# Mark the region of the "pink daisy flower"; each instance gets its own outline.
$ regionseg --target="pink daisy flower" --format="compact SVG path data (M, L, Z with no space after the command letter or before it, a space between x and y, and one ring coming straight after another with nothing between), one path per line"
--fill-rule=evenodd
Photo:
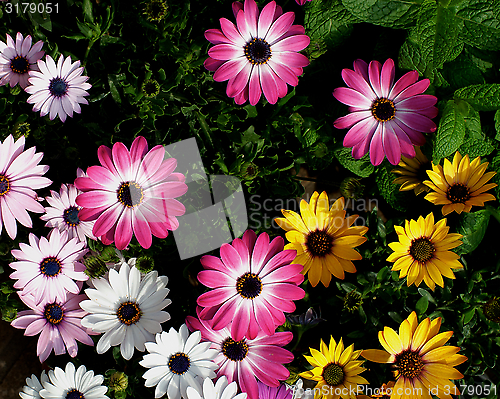
M295 0L297 4L301 5L301 6L305 5L306 2L309 2L313 0Z
M61 121L65 122L67 116L73 117L73 112L81 113L81 109L80 104L88 104L88 101L83 97L88 96L87 90L93 87L87 82L88 76L82 76L84 68L80 66L80 61L76 61L72 64L71 57L64 58L62 54L58 60L57 64L48 54L45 62L41 60L38 61L38 67L40 71L33 71L29 73L30 77L28 80L31 85L24 90L31 95L27 100L27 102L34 105L32 110L36 112L40 111L40 117L48 114L51 121L58 115Z
M19 31L16 36L16 40L15 44L11 36L7 34L7 43L0 42L0 85L6 85L8 82L11 88L19 84L24 90L28 85L29 71L38 71L37 61L41 59L44 53L42 50L43 44L41 40L32 46L32 39L29 34L25 39Z
M106 246L114 241L117 249L124 250L130 243L133 233L143 248L149 248L152 243L152 235L161 238L166 238L169 230L177 230L178 222L176 217L185 214L185 206L173 198L186 194L185 176L180 173L172 173L178 162L173 158L165 159L165 148L159 144L148 152L148 146L145 138L139 136L133 142L130 151L120 142L114 144L112 149L103 145L98 148L98 155L101 166L92 166L87 169L87 177L78 177L75 181L76 187L84 192L76 198L76 203L83 207L78 216L82 221L95 220L93 231L94 236L99 237Z
M421 146L426 142L423 134L436 131L436 125L431 119L437 115L438 109L434 106L438 100L435 96L422 94L428 88L430 83L429 78L418 81L418 71L409 71L394 84L395 68L393 60L389 59L382 65L377 61L371 61L369 65L361 59L354 62L354 71L349 69L342 69L342 75L343 79L349 87L336 88L333 93L334 97L341 102L349 106L350 114L339 118L334 122L334 126L339 129L350 128L343 141L344 147L353 147L352 154L355 159L359 159L369 151L372 164L379 165L386 155L391 164L396 165L401 161L401 155L411 159L416 155L414 145Z
M213 328L219 330L231 323L231 333L235 340L240 340L245 336L253 340L262 329L266 335L272 335L277 327L285 322L284 312L293 312L296 308L293 300L301 300L306 293L298 285L303 282L304 277L301 273L303 266L299 264L290 264L296 256L296 250L284 250L284 241L282 237L277 237L270 243L268 233L261 233L258 238L253 230L247 230L241 239L237 238L230 244L223 244L220 249L221 259L214 256L206 255L201 258L201 262L205 269L198 274L199 281L204 285L214 289L199 296L197 301L198 305L205 308L200 312L200 318L213 320Z
M292 25L295 17L293 12L283 13L282 9L273 1L267 4L259 15L259 10L254 0L245 0L244 6L241 2L233 2L233 12L236 19L236 26L226 18L220 18L221 29L210 29L205 32L205 38L215 45L207 51L209 56L204 65L208 70L215 71L214 80L220 82L229 80L226 91L228 96L234 98L237 104L242 104L249 100L251 105L257 104L263 92L269 103L274 104L287 94L287 84L295 87L298 83L297 77L303 73L302 67L309 65L307 57L298 53L309 45L310 39L305 33L304 27L299 25Z
M53 349L56 356L67 352L72 357L76 357L78 350L77 341L87 345L93 346L95 344L88 334L94 334L91 330L84 328L81 324L81 319L88 313L79 307L80 302L87 299L86 295L78 295L68 294L66 301L44 301L37 305L32 295L20 295L21 300L32 310L19 311L17 318L11 324L13 327L26 330L24 335L29 336L40 334L37 346L37 354L42 364L49 356Z
M30 245L19 243L21 250L11 250L12 255L19 261L10 263L10 267L17 270L11 274L10 278L19 280L13 286L17 289L22 289L21 295L33 294L36 305L44 300L51 303L57 301L66 301L67 292L78 294L81 288L74 280L84 281L89 278L84 272L85 266L79 261L88 250L84 248L85 243L78 241L77 237L68 241L68 233L65 231L61 233L56 228L49 233L48 238L42 237L38 239L34 234L30 233L29 238Z
M259 395L259 399L292 399L293 393L291 389L284 383L282 383L277 387L271 387L266 385L259 381L258 384Z
M86 243L86 236L95 241L96 239L92 232L94 221L81 221L78 217L78 213L83 208L76 204L76 197L83 192L79 190L72 184L62 184L59 193L51 190L51 196L44 199L52 206L45 208L45 214L40 217L41 220L46 221L45 227L56 228L61 232L68 231L68 240L77 237L81 241ZM86 174L78 167L77 174L78 177L82 177Z
M278 387L281 380L286 380L289 376L289 371L282 364L291 362L294 357L292 353L282 347L290 342L294 335L290 332L277 332L270 336L260 331L254 339L234 340L228 327L217 331L213 330L211 321L206 321L189 316L185 319L187 325L191 331L201 331L202 341L208 341L212 342L211 348L218 350L218 355L214 360L218 365L217 377L225 375L229 382L237 381L241 391L247 393L249 399L260 399L257 379L270 387Z
M36 147L31 147L24 152L25 139L24 135L14 142L13 136L9 135L2 144L0 140L0 233L1 233L3 225L11 239L15 239L17 232L17 227L16 220L26 227L31 228L32 224L31 218L26 211L44 213L44 207L37 201L38 195L32 190L47 187L53 182L42 175L48 171L49 166L43 165L38 165L43 156L43 153L35 153Z

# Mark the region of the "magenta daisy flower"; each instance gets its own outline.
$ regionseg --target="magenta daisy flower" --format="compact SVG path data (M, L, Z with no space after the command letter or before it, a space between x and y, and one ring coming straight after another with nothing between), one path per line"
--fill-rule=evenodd
M152 243L152 235L161 238L166 238L169 230L177 230L178 222L176 217L185 214L185 207L178 201L174 199L186 193L185 176L180 173L172 173L178 162L173 158L165 159L165 148L159 144L148 152L148 146L145 138L140 136L133 141L130 151L120 142L114 144L112 149L103 145L98 148L98 155L101 166L92 166L87 169L87 177L78 177L75 181L76 187L84 192L76 198L76 203L83 207L78 216L82 221L95 220L93 231L94 236L99 237L106 246L114 241L117 248L121 250L126 248L134 234L142 248L149 248Z
M15 44L11 36L7 34L7 43L0 42L0 85L6 85L8 82L11 88L19 84L24 90L28 85L29 71L38 71L37 61L41 59L44 53L41 49L44 43L40 40L32 46L32 39L29 34L25 39L22 34L18 32L16 36L16 40Z
M259 399L292 399L293 393L291 389L284 383L282 383L277 387L271 387L266 385L259 381L258 384L259 395Z
M302 6L306 4L306 2L309 2L313 0L295 0L297 4L301 5Z
M86 237L95 240L97 239L92 233L94 221L81 221L78 217L78 213L83 208L76 204L76 196L83 193L72 184L62 184L59 193L51 190L51 196L44 199L52 206L45 208L45 214L41 216L41 220L46 221L45 227L56 228L60 231L68 231L68 240L77 237L81 241L86 243ZM77 173L77 177L82 177L86 175L79 167Z
M29 336L40 334L37 346L37 355L42 363L49 357L53 349L56 356L67 352L72 357L76 357L78 350L77 341L87 345L93 346L95 344L88 334L94 334L91 330L84 328L81 324L81 319L88 313L79 307L80 302L87 299L86 295L74 295L70 293L65 301L42 301L38 306L32 295L20 295L21 300L32 310L25 310L18 313L17 317L11 324L13 327L26 330L24 335Z
M88 104L88 101L83 97L88 96L87 90L93 87L87 82L88 76L82 76L84 68L80 66L80 61L75 61L73 64L69 55L65 60L62 54L58 60L57 64L48 54L45 62L41 60L38 61L38 67L40 71L31 71L29 81L30 85L24 90L31 95L26 102L34 104L33 111L37 112L40 111L40 117L48 114L51 121L58 115L61 121L64 122L67 116L73 117L73 112L81 113L81 109L80 104Z
M14 240L17 234L17 227L16 220L26 227L31 228L32 224L31 218L26 211L41 213L45 212L43 206L35 199L39 198L34 190L46 187L50 185L53 181L41 176L48 171L49 166L43 165L38 165L43 156L43 153L35 153L36 147L31 147L24 152L25 137L21 136L15 143L13 136L9 135L2 144L0 140L0 234L4 224L8 235Z
M415 157L414 145L421 146L426 142L423 134L436 131L436 125L431 119L437 115L438 109L434 106L438 100L435 96L422 94L428 88L430 83L429 78L418 81L418 71L409 71L394 84L395 68L393 60L389 59L382 65L377 61L371 61L369 65L361 59L354 62L354 71L349 69L342 69L342 75L343 79L349 87L336 88L333 93L334 97L341 102L349 106L350 114L339 118L334 122L334 126L339 129L350 128L343 141L344 147L353 147L352 154L355 159L359 159L369 151L372 164L379 165L386 155L391 164L396 165L400 162L402 155L408 158Z
M204 65L208 70L215 71L214 80L220 82L229 80L226 91L228 96L234 98L237 104L242 104L249 100L251 105L257 104L263 92L269 103L274 104L287 94L287 84L295 87L298 83L297 77L303 73L302 67L309 65L308 58L297 52L309 46L310 39L305 33L304 27L299 25L292 25L295 17L293 12L283 13L281 8L273 0L265 6L259 16L259 10L254 0L245 0L244 6L241 2L233 2L233 12L236 19L236 26L226 18L220 18L221 29L210 29L205 32L205 38L215 45L207 51L209 56Z
M74 280L84 281L89 278L84 272L85 266L79 261L88 250L84 248L85 244L76 238L68 241L68 235L65 231L60 233L56 228L49 233L48 238L42 237L38 239L34 234L30 233L29 238L30 245L20 243L20 250L11 250L12 255L19 261L10 263L10 267L17 270L11 274L10 278L19 280L13 286L17 289L22 289L21 295L33 294L36 305L44 300L51 303L56 301L66 301L67 292L78 294L81 289Z
M201 258L201 262L205 269L198 274L199 281L204 285L215 289L198 296L197 304L203 308L200 313L200 318L213 320L213 328L217 330L224 328L232 321L231 333L235 340L240 340L245 336L253 340L262 329L266 335L272 335L277 327L285 322L284 312L292 312L296 309L293 300L301 300L306 293L298 285L303 282L304 277L301 273L303 266L299 264L290 264L296 256L296 250L284 250L284 239L278 236L270 243L268 233L263 233L257 238L254 231L248 229L241 239L237 238L230 244L223 244L220 249L221 259L214 256L206 255Z
M211 321L206 321L189 316L185 319L187 325L191 331L201 331L202 341L212 342L211 348L217 350L218 354L214 361L218 364L217 377L225 375L229 382L237 381L241 391L247 393L249 399L260 399L257 379L270 387L278 387L281 380L286 380L289 376L289 371L282 364L291 362L294 357L292 353L282 347L290 342L294 335L290 332L277 332L270 336L260 331L254 339L234 340L228 327L217 331L213 330Z

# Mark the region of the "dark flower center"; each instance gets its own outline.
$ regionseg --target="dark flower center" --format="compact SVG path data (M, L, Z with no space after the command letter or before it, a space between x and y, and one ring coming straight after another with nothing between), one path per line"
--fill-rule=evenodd
M55 257L48 257L44 259L43 259L41 263L40 264L40 272L46 276L49 277L53 277L59 274L61 270L61 262Z
M327 384L331 386L335 386L339 385L343 382L344 378L344 372L341 366L331 363L324 368L323 373L323 378Z
M10 67L13 72L19 74L24 74L28 72L29 70L29 63L26 57L20 56L19 55L12 59L11 62Z
M65 399L85 399L84 395L77 390L75 389L71 389L73 390L68 391L66 395Z
M265 64L271 57L271 46L263 39L258 38L254 38L251 42L247 43L244 48L245 55L250 62L255 65Z
M379 98L373 102L371 109L372 114L375 118L377 120L381 122L386 122L394 118L396 109L395 108L393 101L385 98Z
M155 80L148 80L143 84L142 89L146 97L155 97L159 92L160 87L157 81Z
M421 263L424 263L432 259L435 249L435 248L431 241L427 238L421 237L423 238L414 239L411 244L410 249L410 254L413 258L415 260Z
M458 183L449 187L446 194L448 199L449 200L453 203L465 203L470 197L470 192L469 188L465 185L460 183Z
M347 311L352 312L356 311L362 304L363 300L361 295L355 291L351 291L345 295L344 300L344 307Z
M48 304L45 306L44 315L47 321L54 325L58 324L62 321L64 316L64 312L62 308L59 304L55 303L51 303L53 304Z
M49 90L52 96L57 97L61 97L65 95L67 93L68 85L64 80L58 77L51 79L49 86Z
M190 365L190 360L188 356L184 353L177 353L173 355L172 355L169 360L168 362L168 366L173 373L178 375L182 375L183 374L189 369Z
M262 291L262 283L260 278L256 274L252 273L245 273L244 275L240 276L237 280L236 288L238 293L244 298L249 299L253 299L257 297Z
M330 253L333 246L333 237L323 230L317 230L311 232L307 235L305 244L307 249L311 256L316 257L323 257Z
M10 181L6 176L2 175L0 175L0 196L2 196L6 194L10 191Z
M163 19L167 14L168 7L166 3L164 1L158 0L154 0L149 2L146 6L144 10L144 14L147 15L148 19L151 21L159 21Z
M248 352L248 345L246 344L244 339L239 341L235 341L231 338L227 338L222 345L222 352L229 360L234 361L242 361L247 356Z
M63 219L66 224L73 227L79 225L80 221L78 217L79 210L77 207L73 206L71 207L66 209L63 214Z
M129 325L137 323L141 317L141 313L140 309L137 304L133 302L128 301L122 303L119 307L116 313L119 320L124 324Z
M395 365L401 375L409 379L416 378L421 372L424 366L421 356L415 352L407 350L397 355L396 354Z
M122 183L120 187L117 192L117 196L118 200L124 205L130 208L138 205L143 201L144 195L142 188L136 182L131 181L129 182Z

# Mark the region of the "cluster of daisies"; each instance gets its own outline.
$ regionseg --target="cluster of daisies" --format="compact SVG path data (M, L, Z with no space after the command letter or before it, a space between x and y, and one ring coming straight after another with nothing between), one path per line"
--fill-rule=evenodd
M32 45L32 39L30 35L24 38L22 34L18 31L15 42L9 34L6 35L6 43L0 41L0 85L8 84L14 88L17 84L30 95L26 102L33 104L33 111L39 112L42 117L48 114L52 121L57 115L63 123L68 116L72 117L74 112L81 113L80 104L89 104L85 98L88 94L87 90L92 86L87 82L88 76L82 76L84 67L80 67L80 61L72 62L71 57L65 57L61 54L56 64L54 60L50 55L46 55L45 61L41 60L44 55L42 40Z

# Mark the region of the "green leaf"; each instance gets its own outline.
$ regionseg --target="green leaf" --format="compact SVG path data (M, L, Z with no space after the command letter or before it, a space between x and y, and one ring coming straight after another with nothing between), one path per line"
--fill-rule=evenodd
M500 109L495 112L494 119L496 134L495 139L500 141Z
M436 302L435 300L430 293L426 290L422 288L418 288L418 291L422 297L426 297L428 301L434 304L436 304Z
M441 158L446 157L454 153L462 145L466 131L464 118L459 109L459 105L454 100L449 100L446 105L440 120L436 136L436 142L433 151L433 159L436 164Z
M475 158L479 156L483 156L491 154L495 148L486 138L480 139L470 138L472 139L466 139L460 147L458 151L462 154L468 154L471 159Z
M473 213L462 213L457 229L457 233L462 234L462 245L456 248L455 252L460 255L472 252L481 242L487 229L490 216L490 212L487 210L480 210Z
M490 84L484 84L468 86L455 91L454 96L455 99L461 99L466 101L478 111L492 111L500 109L500 84L496 83L492 83Z
M476 308L474 307L464 313L463 318L463 323L464 325L469 323L472 319L475 313Z
M94 22L93 14L92 9L92 4L90 0L83 0L83 7L84 19L85 21L93 24Z
M108 75L108 82L110 90L111 95L113 99L116 103L121 104L121 98L119 92L117 88L117 75L110 75L112 74Z
M361 177L366 177L370 175L374 172L375 168L371 163L369 158L369 154L367 154L358 160L354 159L351 153L351 149L343 147L333 153L341 164L343 166L350 171Z
M456 16L464 20L464 25L459 37L465 42L480 49L489 50L500 50L500 0L472 0L462 2Z
M429 303L427 297L423 296L417 302L415 306L416 312L417 310L418 315L423 315L426 311L428 307Z
M391 206L400 211L406 211L407 209L408 199L404 193L399 191L398 185L394 184L393 182L396 177L391 171L394 167L388 163L384 163L375 169L375 177L376 183L380 192L384 198Z
M355 16L366 22L396 29L405 28L413 25L419 8L423 0L404 1L402 0L341 0L346 9Z

